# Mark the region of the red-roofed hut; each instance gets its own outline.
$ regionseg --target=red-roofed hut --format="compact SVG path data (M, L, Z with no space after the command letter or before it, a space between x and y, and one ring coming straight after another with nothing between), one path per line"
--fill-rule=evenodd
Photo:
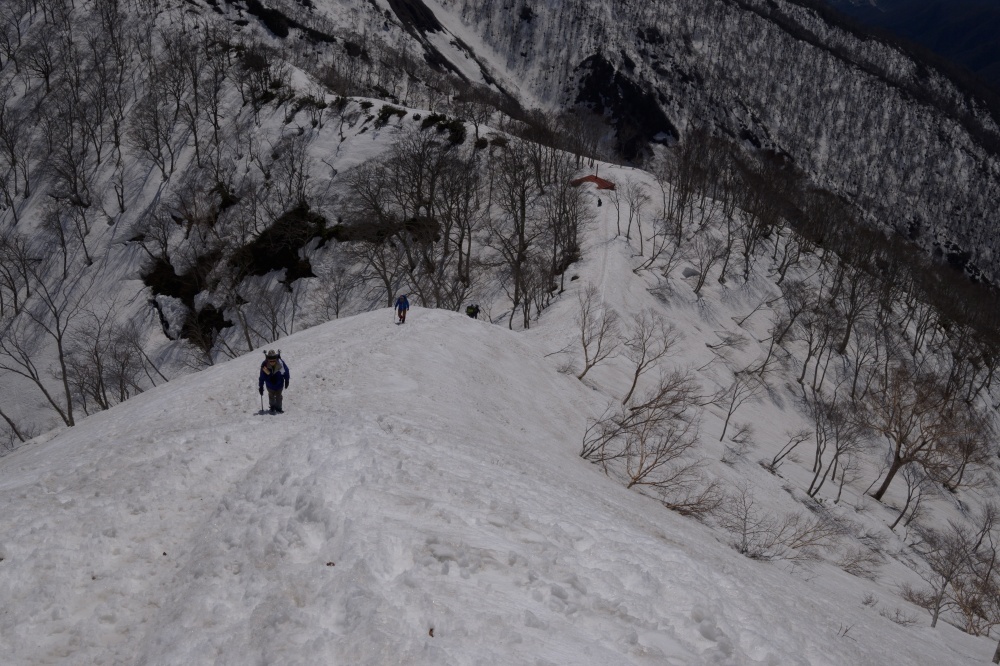
M595 175L590 175L570 181L570 185L576 187L584 183L590 182L595 184L598 190L615 190L615 184L611 181L599 177Z

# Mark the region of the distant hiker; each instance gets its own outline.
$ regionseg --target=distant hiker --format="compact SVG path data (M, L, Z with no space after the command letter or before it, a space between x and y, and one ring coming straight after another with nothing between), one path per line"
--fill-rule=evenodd
M409 308L409 303L406 294L401 294L396 300L395 305L396 313L398 317L398 324L404 324L405 322L406 314Z
M272 413L282 413L282 391L289 386L290 373L288 367L280 357L280 351L268 350L264 361L261 366L259 378L259 392L262 396L266 384L268 392L269 408Z
M479 305L475 304L471 304L466 309L466 314L471 318L478 319L478 315L480 311Z
M597 206L600 207L601 207L602 203L602 201L599 197L597 201Z

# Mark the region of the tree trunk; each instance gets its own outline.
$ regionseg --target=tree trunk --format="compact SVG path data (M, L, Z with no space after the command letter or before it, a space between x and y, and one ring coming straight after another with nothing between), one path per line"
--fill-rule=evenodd
M904 463L902 459L897 456L893 460L886 477L879 489L871 496L880 502L897 472L901 469Z

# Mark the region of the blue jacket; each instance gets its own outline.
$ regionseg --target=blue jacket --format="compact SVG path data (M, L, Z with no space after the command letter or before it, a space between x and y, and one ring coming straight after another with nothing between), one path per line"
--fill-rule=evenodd
M274 391L280 391L284 388L288 388L290 376L288 367L283 360L279 358L278 364L272 371L267 365L266 359L261 367L259 379L259 389L261 389L266 385L269 390Z
M408 310L409 306L408 300L406 296L401 296L396 299L395 306L397 310Z

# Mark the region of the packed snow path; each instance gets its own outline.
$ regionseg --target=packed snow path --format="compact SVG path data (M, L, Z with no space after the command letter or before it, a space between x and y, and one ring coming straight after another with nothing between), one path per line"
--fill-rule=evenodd
M258 353L173 381L0 460L0 599L0 653L5 664L436 664L749 664L818 666L975 663L974 654L949 654L927 627L902 628L861 606L865 583L835 569L800 576L779 565L750 562L719 543L707 529L621 487L577 456L586 416L604 405L572 375L559 374L525 336L453 313L414 308L404 326L393 326L389 309L332 322L280 341L292 374L285 415L261 415L256 385Z

